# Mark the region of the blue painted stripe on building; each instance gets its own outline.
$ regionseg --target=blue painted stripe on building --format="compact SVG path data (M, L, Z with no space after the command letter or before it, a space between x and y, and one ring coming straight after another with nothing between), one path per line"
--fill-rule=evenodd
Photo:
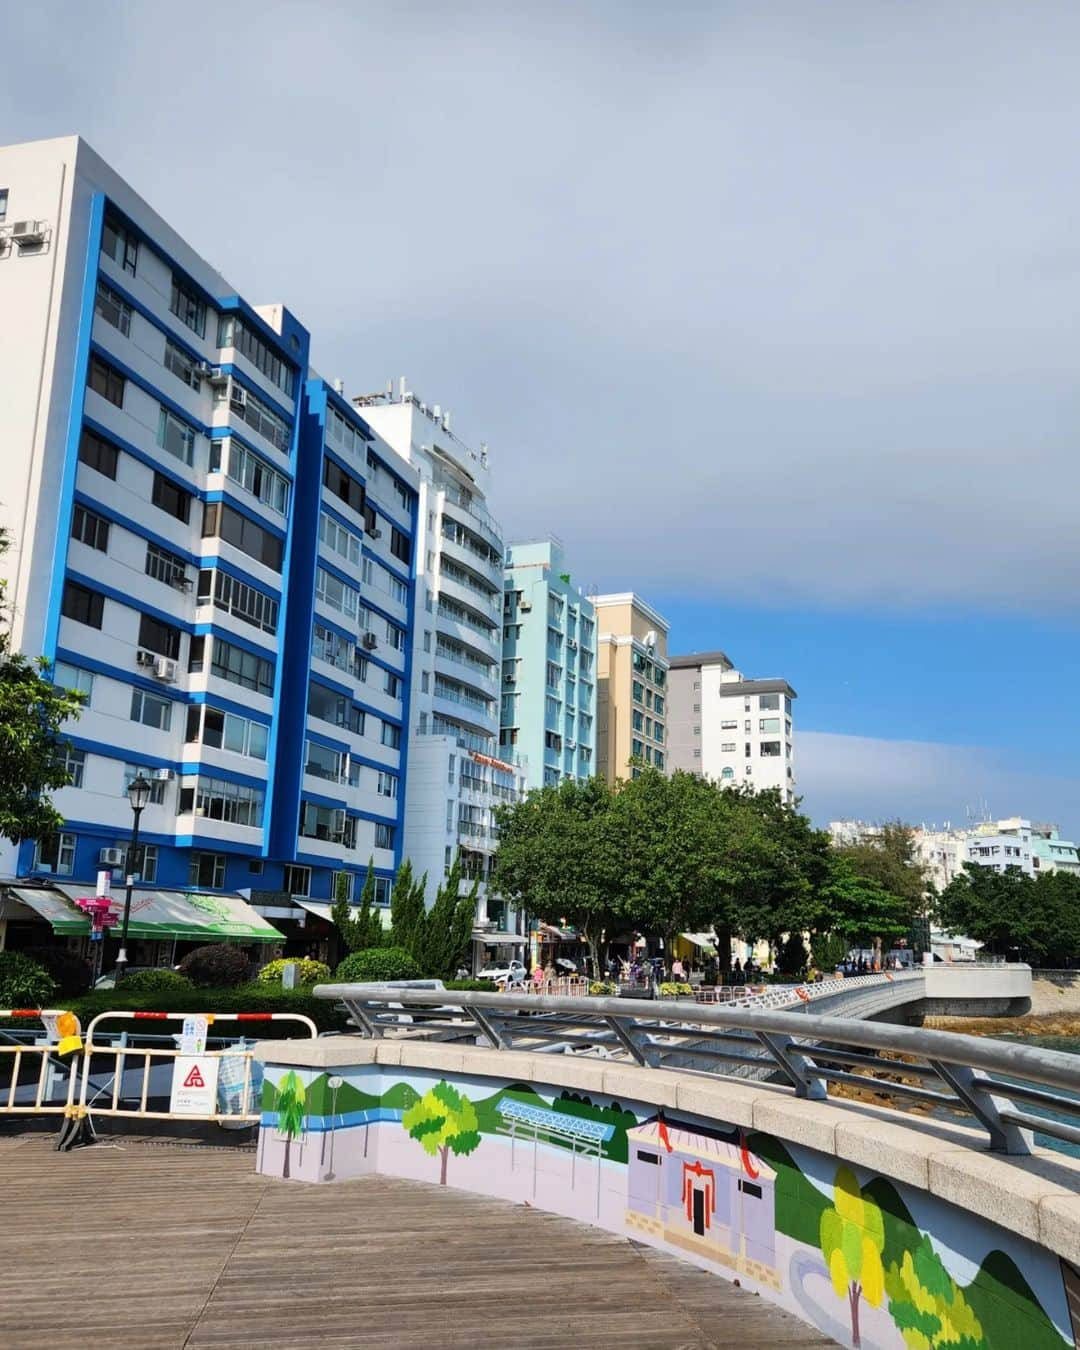
M106 502L84 490L76 488L74 495L74 502L85 507L136 536L156 545L178 557L193 567L200 567L201 558L165 536L158 534L144 524L122 513ZM163 586L169 584L158 582Z
M56 659L78 667L94 674L109 678L141 690L154 693L174 702L187 703L187 694L146 676L139 675L136 668L129 669L111 664L67 648L57 648Z
M216 637L249 653L271 662L272 665L276 663L278 656L277 650L263 647L247 637L221 626L219 622L215 623L197 622L193 630L196 635ZM222 678L211 673L213 678Z
M169 462L162 461L131 443L92 416L84 412L83 423L86 427L128 455L152 469L194 498L201 500L205 494L192 479L186 478L172 466L180 462L169 456Z
M129 593L121 591L97 579L68 567L67 572L68 578L99 593L104 597L142 614L148 615L182 632L191 633L194 626L188 621L181 619L173 612L160 609L135 598Z
M148 768L169 768L178 774L181 761L147 754L135 749L127 750L112 743L102 742L70 733L67 738L77 748L104 758L115 760L119 762L136 764Z
M222 767L204 760L194 762L181 760L178 765L178 774L180 778L195 778L216 779L239 785L265 790L267 786L267 779L253 774ZM265 766L266 761L251 761Z
M86 248L83 264L82 288L73 364L64 460L56 508L54 549L42 651L48 661L54 660L58 641L67 552L70 533L83 407L85 398L98 269L97 260L100 251L105 205L104 193L95 193L91 199Z
M210 503L223 502L252 522L284 542L287 535L287 530L275 521L259 514L256 508L234 496L230 490L226 489L207 489L205 493L205 502Z
M416 618L417 583L416 578L416 549L412 548L413 559L410 569L410 581L407 600L407 624L403 681L402 715L404 732L399 751L400 770L394 851L395 867L400 867L403 858L405 806L408 760L410 714L412 694L412 673ZM418 523L419 497L415 492L412 496L411 515L411 533L415 539Z
M209 438L211 428L206 424L201 422L168 394L136 371L118 356L93 338L90 345L92 353L98 356L130 382L164 407L187 426L197 433ZM164 366L162 372L167 373Z
M194 705L206 705L218 710L233 714L268 727L272 720L270 714L253 708L249 705L234 701L215 691L196 690L189 693L189 702Z

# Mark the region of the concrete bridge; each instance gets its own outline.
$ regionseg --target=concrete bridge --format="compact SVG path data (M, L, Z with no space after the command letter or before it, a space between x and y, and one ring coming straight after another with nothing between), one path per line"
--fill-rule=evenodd
M1020 1045L838 1017L820 1008L800 1012L696 1007L669 1021L664 1010L607 999L579 1000L327 985L319 995L345 1001L365 1034L259 1046L266 1070L257 1167L261 1174L320 1184L366 1175L400 1177L542 1209L620 1235L751 1289L839 1344L905 1350L904 1330L918 1324L930 1345L1074 1347L1080 1332L1080 1159L1058 1150L1080 1147L1080 1074L1074 1057ZM729 1075L753 1048L768 1051L785 1083L741 1082ZM671 1067L688 1037L716 1052L710 1073ZM924 976L903 983L924 1002L940 996L935 981ZM950 998L983 995L960 982L944 986ZM470 1024L475 1045L444 1038ZM825 1095L827 1090L858 1091L855 1101Z

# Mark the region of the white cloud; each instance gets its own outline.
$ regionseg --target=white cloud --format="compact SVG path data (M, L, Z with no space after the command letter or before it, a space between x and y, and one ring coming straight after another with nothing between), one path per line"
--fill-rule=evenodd
M913 824L964 825L970 811L980 817L985 810L993 819L1019 814L1033 820L1057 822L1066 836L1075 838L1080 825L1080 778L1040 772L1037 765L1018 763L1016 752L930 742L898 741L800 730L797 742L797 778L804 809L819 825L836 818L855 818L876 821L899 818Z
M204 28L176 23L168 8L103 1L84 9L46 0L8 15L8 49L21 51L0 89L0 123L11 140L78 130L247 295L286 302L313 328L318 366L360 391L405 371L424 398L451 407L463 435L492 442L497 514L517 534L560 533L575 571L605 587L697 591L749 601L902 606L954 602L1017 607L1075 605L1075 531L1080 192L1068 174L1080 101L1074 66L1080 14L1066 7L900 6L590 6L582 13L557 7L229 3L214 10L214 42L228 62L207 61ZM123 69L115 88L90 75Z

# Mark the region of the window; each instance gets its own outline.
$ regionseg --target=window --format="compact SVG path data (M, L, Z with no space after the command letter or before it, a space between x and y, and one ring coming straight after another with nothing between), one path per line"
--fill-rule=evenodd
M312 681L309 687L307 711L308 715L362 735L365 727L365 717L363 711L352 704L347 697Z
M759 719L759 733L765 733L778 734L781 729L780 717L775 718L765 718Z
M635 709L632 713L632 725L634 730L639 731L643 731L644 717L642 712Z
M100 630L102 626L104 601L102 596L73 581L69 580L65 582L62 603L62 614L66 617Z
M346 780L347 755L343 752L309 740L306 744L306 753L304 769L305 773L333 782L342 782Z
M253 393L231 378L227 386L220 386L214 389L215 409L227 401L230 412L267 439L277 449L285 453L289 450L290 433L288 423Z
M397 699L401 697L401 678L398 676L388 671L384 673L384 692L392 698Z
M632 683L632 699L639 704L644 702L644 685L635 679Z
M116 447L105 441L94 433L84 428L81 437L78 456L80 461L109 478L115 480L117 475L118 451Z
M739 1191L746 1195L754 1198L761 1199L763 1195L762 1186L746 1180L740 1179L738 1183L738 1187Z
M749 758L752 753L752 746L750 742L746 742L744 749L744 757Z
M396 799L398 794L398 778L390 773L379 771L377 778L377 793L391 799Z
M363 460L366 441L362 431L350 422L335 408L329 408L326 429L326 438L343 449L358 460Z
M389 620L386 620L385 633L387 643L393 650L402 650L405 645L405 631Z
M225 440L215 440L211 443L209 467L210 472L225 472L227 476L250 492L262 502L281 514L286 514L289 497L289 482L263 459L232 438Z
M264 791L260 788L201 776L193 786L187 777L180 790L179 813L184 814L193 812L198 816L244 826L259 827L262 822Z
M423 635L423 649L425 653L430 653L431 649L431 641L432 635L430 631L425 631Z
M256 367L259 371L288 397L293 397L295 379L293 369L278 357L270 345L257 336L251 328L241 319L228 314L219 320L217 348L233 347Z
M381 738L382 745L395 749L399 749L401 741L401 731L400 727L388 722L384 721L382 725Z
M0 189L0 222L3 222L6 218L9 195L9 189Z
M77 504L73 513L72 538L102 552L107 552L109 532L109 522L100 516Z
M363 514L365 505L365 490L363 484L327 457L324 461L323 476L323 484L336 496L359 514Z
M311 802L303 802L301 806L299 829L300 836L341 844L351 848L355 848L356 826L356 818L347 818L343 808L322 806Z
M190 467L193 463L195 434L194 429L162 405L159 412L157 445Z
M759 696L759 709L762 711L778 711L780 706L778 694L764 694Z
M150 803L160 805L164 804L167 781L155 777L155 771L150 766L128 763L124 765L121 793L126 795L131 783L140 773L151 785Z
M199 743L263 761L267 758L268 729L266 724L204 705L194 705L188 708L186 739L188 743Z
M664 724L658 721L654 721L653 728L653 736L656 741L661 743L664 741L665 729Z
M132 234L114 218L107 217L104 223L101 251L119 265L127 272L134 276L137 270L138 242Z
M346 671L352 670L355 646L352 642L331 628L316 622L313 626L312 657L323 660L339 669Z
M71 780L69 785L78 788L82 787L86 755L84 751L69 745L64 755L64 767Z
M375 827L374 847L378 849L393 849L395 845L396 827L382 822L376 822Z
M320 565L316 574L316 597L328 606L354 619L358 617L360 597L359 591Z
M307 897L310 893L311 875L311 868L294 865L287 865L284 869L284 888L287 893L293 896Z
M53 683L62 688L72 691L83 693L85 697L84 706L89 706L93 689L94 677L91 672L83 670L64 662L58 661L54 664L53 675Z
M632 739L632 756L638 758L642 757L644 748L642 740L636 739Z
M270 633L276 633L278 616L278 602L270 596L218 569L204 570L199 573L198 598L199 604L212 603L216 607Z
M197 636L192 638L189 667L190 671L202 671L204 667L204 644L212 643L210 674L269 697L273 692L274 667L271 661L236 646L219 637L207 637Z
M391 541L390 548L392 555L406 564L411 563L412 552L411 543L408 537L394 526L391 530Z
M361 539L336 521L332 516L323 511L320 517L320 541L355 567L361 567L362 547Z
M76 835L65 832L60 832L38 842L35 849L34 870L51 872L60 875L72 875L74 870Z
M201 338L205 336L206 307L205 303L188 282L179 278L174 274L172 278L170 311Z
M141 648L175 660L179 658L181 637L180 630L149 615L143 614L140 618L138 643Z
M354 874L346 871L333 871L331 877L331 896L332 900L342 899L351 904L354 898Z
M186 386L196 389L200 388L200 378L196 372L197 361L183 349L171 340L167 340L163 363L164 367L172 373Z
M737 730L738 724L737 720L732 719L730 720L722 720L720 725L722 730Z
M133 867L138 869L132 873L144 882L156 883L158 866L158 849L157 845L140 844L138 852L139 856L133 860ZM125 872L127 871L126 858L125 859Z
M736 742L725 742L721 744L721 753L735 753L737 748Z
M95 310L105 321L118 330L125 336L129 336L132 311L127 302L103 280L98 280L95 302Z
M781 743L778 741L765 741L760 744L760 755L763 757L780 757L781 753Z
M88 387L116 406L122 408L123 404L125 383L124 377L112 366L95 353L91 355L89 366Z
M664 696L657 694L654 700L654 709L656 713L661 714L664 712L665 701Z
M272 534L254 521L223 502L211 502L204 505L202 536L206 538L216 537L239 549L250 557L275 571L281 571L283 554L283 543L280 537Z
M151 499L153 504L184 524L189 523L192 494L186 491L164 475L155 472Z
M189 885L198 888L223 889L225 882L225 871L226 859L224 854L196 852L191 855L189 874Z
M375 904L384 907L389 906L391 902L392 888L392 879L383 877L384 878L376 878L375 885Z
M658 750L654 754L654 764L659 769L664 769L664 753Z
M131 712L130 717L132 721L141 723L155 729L166 731L170 730L172 705L171 701L136 688L132 693Z
M186 580L190 583L187 577L185 561L179 556L153 543L148 543L145 561L145 573L153 578L174 587Z

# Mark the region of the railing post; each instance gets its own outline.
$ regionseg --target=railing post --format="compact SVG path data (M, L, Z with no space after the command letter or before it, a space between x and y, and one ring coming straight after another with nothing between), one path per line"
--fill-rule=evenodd
M656 1067L659 1061L659 1057L646 1036L640 1039L632 1033L617 1016L606 1016L604 1020L622 1046L638 1065L644 1067Z
M1033 1132L1001 1120L1001 1111L1012 1109L1009 1102L984 1090L975 1089L972 1085L976 1075L970 1067L928 1059L929 1065L977 1118L990 1135L990 1151L1023 1156L1032 1153Z
M812 1100L824 1100L827 1095L825 1085L816 1075L816 1065L798 1049L790 1038L783 1040L772 1034L764 1032L755 1032L757 1038L780 1067L793 1086L796 1096Z
M500 1030L486 1012L477 1007L469 1006L467 1010L473 1020L490 1043L493 1048L500 1050L510 1048L512 1041L504 1028Z

